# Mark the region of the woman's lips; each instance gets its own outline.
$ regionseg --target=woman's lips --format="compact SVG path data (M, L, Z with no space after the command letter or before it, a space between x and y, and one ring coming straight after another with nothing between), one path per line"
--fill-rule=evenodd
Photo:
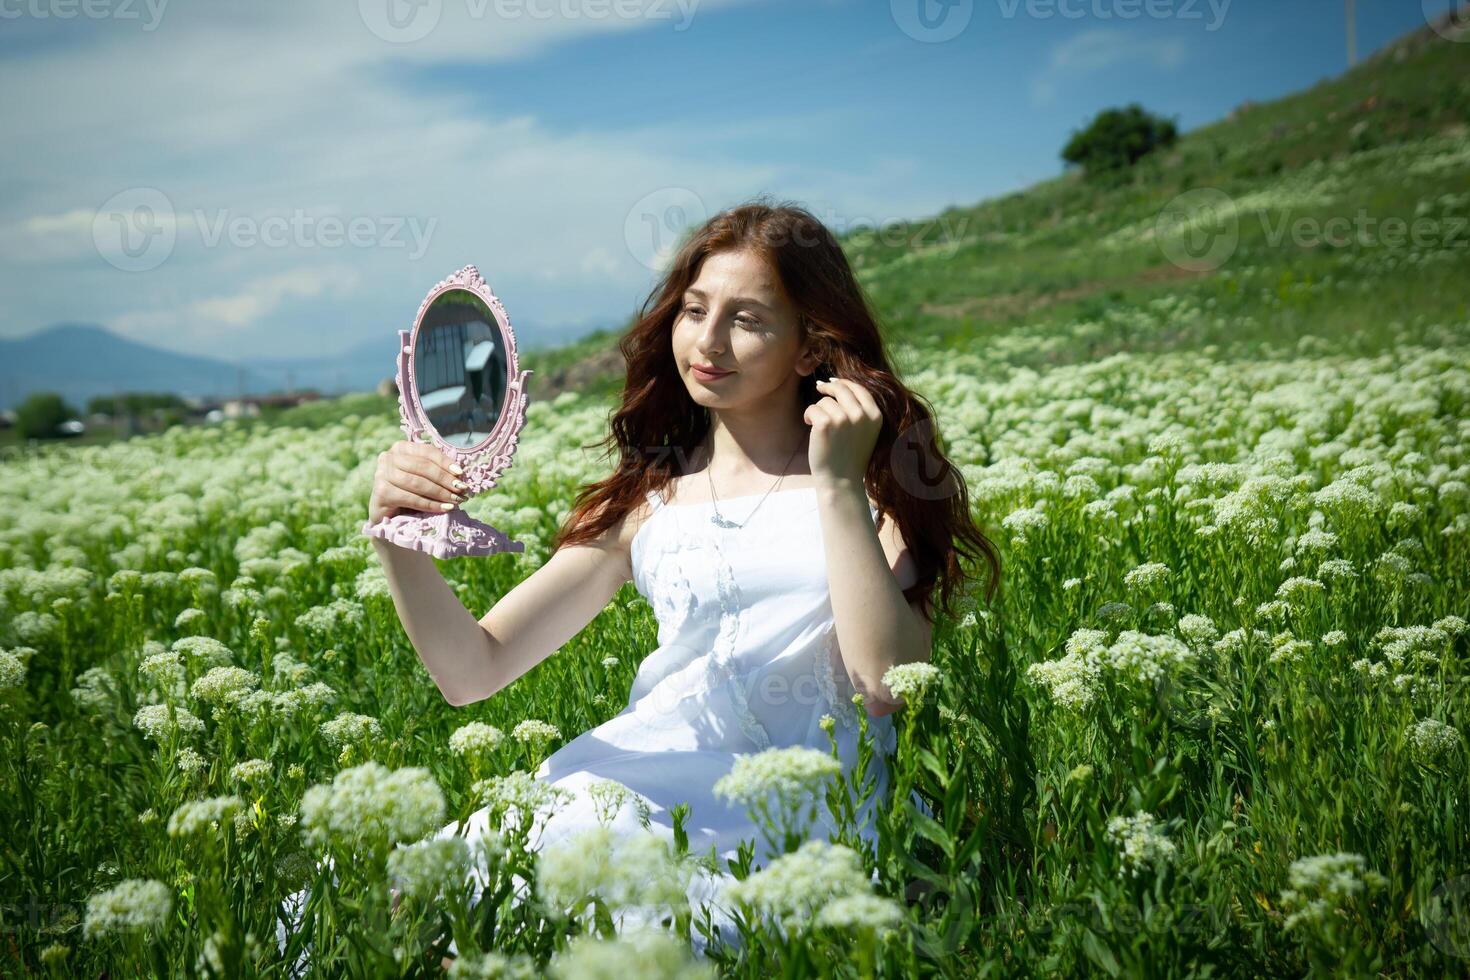
M691 370L698 380L705 381L713 381L727 376L734 372L710 372L694 365Z

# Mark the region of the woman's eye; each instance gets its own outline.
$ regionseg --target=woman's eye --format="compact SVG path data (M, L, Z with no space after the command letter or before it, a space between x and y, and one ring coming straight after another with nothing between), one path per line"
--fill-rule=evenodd
M760 322L752 317L745 317L743 318L737 318L737 323L740 323L749 328L754 329L760 327Z
M697 308L691 307L686 307L683 312L688 316L696 318L702 314Z

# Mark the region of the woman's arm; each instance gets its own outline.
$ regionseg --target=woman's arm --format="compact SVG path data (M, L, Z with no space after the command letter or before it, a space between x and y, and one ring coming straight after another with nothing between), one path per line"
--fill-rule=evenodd
M882 675L894 665L930 660L933 629L920 602L908 603L902 591L918 579L915 567L896 524L889 518L881 532L872 525L867 495L861 485L820 484L818 498L834 620L843 661L855 689L863 694L869 716L876 717L894 712L904 705L881 682Z
M559 548L543 565L501 597L479 621L463 605L430 556L373 538L400 620L421 661L450 705L461 706L491 697L564 645L602 611L628 578L616 536L618 525L613 526L600 543Z
M499 599L478 622L460 601L429 555L373 538L399 618L417 654L446 700L457 707L491 697L551 654L584 628L604 607L631 576L629 522L626 515L591 543L558 549L543 565ZM369 509L371 523L406 508L435 511L462 499L463 486L444 453L426 444L401 441L380 455Z
M863 694L868 713L875 717L891 713L904 705L882 682L883 675L895 665L929 660L933 643L928 604L909 603L901 591L917 581L917 572L897 529L890 519L880 535L871 519L863 478L884 418L871 392L850 379L836 378L816 381L821 399L806 408L803 419L812 427L809 454L812 472L817 475L819 509L833 614L844 664L856 690Z

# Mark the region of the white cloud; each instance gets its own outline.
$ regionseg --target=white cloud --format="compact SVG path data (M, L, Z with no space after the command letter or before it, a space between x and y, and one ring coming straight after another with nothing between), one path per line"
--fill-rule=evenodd
M1130 37L1126 31L1110 28L1099 28L1081 32L1058 43L1052 48L1046 67L1032 82L1032 104L1043 105L1054 101L1059 85L1124 64L1146 64L1161 70L1171 70L1181 65L1187 53L1187 46L1182 39Z
M513 105L487 116L483 92L425 94L403 82L402 62L513 61L587 35L634 30L700 30L702 14L750 0L704 0L696 6L646 0L645 8L671 12L668 20L561 17L474 18L470 11L498 6L443 0L441 20L422 42L391 45L366 29L354 2L291 5L169 4L154 32L118 23L92 25L84 43L45 47L0 61L0 91L7 92L7 139L0 142L0 165L19 192L0 202L0 227L13 231L0 251L27 255L27 274L0 282L0 302L31 317L33 327L62 317L96 319L128 331L180 330L154 343L232 355L272 341L251 326L290 336L286 317L293 301L313 298L310 286L351 268L359 286L342 297L351 335L300 337L305 353L330 352L367 331L403 327L428 287L464 264L477 264L513 310L534 298L539 323L617 316L616 302L644 290L651 275L623 245L624 221L633 202L662 186L690 187L713 206L763 188L776 171L690 155L686 135L674 126L636 132L556 133ZM171 201L179 238L165 262L148 272L122 273L102 261L91 238L96 209L120 190L155 187ZM425 256L412 262L406 247L292 241L281 247L210 242L199 231L235 217L257 227L268 214L296 214L364 220L381 229L397 221L434 222ZM556 12L577 6L527 0L504 8ZM64 282L72 305L57 308L55 292Z

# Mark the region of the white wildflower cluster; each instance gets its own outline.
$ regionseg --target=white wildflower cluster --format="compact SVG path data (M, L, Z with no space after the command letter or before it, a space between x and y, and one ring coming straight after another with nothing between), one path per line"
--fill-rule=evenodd
M340 749L350 746L356 746L382 738L382 730L378 720L372 717L352 712L342 712L332 719L321 724L320 730L326 741L334 748Z
M204 628L209 620L207 614L201 609L191 607L183 610L175 617L174 624L175 629L181 632L186 632Z
M1387 882L1383 875L1368 869L1366 859L1358 854L1338 852L1301 858L1294 861L1288 869L1288 888L1279 893L1281 905L1288 913L1284 926L1289 930L1301 926L1321 923L1336 910L1345 909L1368 890L1382 888Z
M1325 583L1345 583L1357 578L1357 571L1351 562L1345 559L1335 558L1324 561L1317 567L1317 578Z
M1126 587L1137 592L1147 593L1155 591L1167 583L1171 576L1171 570L1166 564L1158 562L1148 562L1135 567L1125 574L1124 581Z
M486 805L492 826L504 820L507 829L528 834L538 817L548 817L561 807L575 798L575 794L567 788L554 785L523 770L517 770L502 776L495 776L476 781L471 788L474 796Z
M1284 602L1292 609L1301 609L1322 596L1325 590L1323 583L1316 579L1298 576L1287 579L1276 590L1276 598Z
M1454 727L1434 718L1425 718L1409 726L1405 734L1407 742L1414 756L1423 763L1434 764L1446 759L1461 745L1461 733Z
M375 562L360 570L354 579L353 594L362 602L374 599L384 599L391 600L392 596L385 571L381 565Z
M561 734L558 728L541 720L533 719L527 719L518 723L512 730L512 737L523 743L543 743L552 741L560 738Z
M639 906L667 907L676 912L687 907L687 891L690 875L688 864L679 860L666 840L649 830L623 834L599 825L570 835L541 848L537 863L536 893L544 906L557 918L565 916L575 904L595 895L612 909Z
M1110 819L1107 826L1108 839L1118 848L1121 858L1120 875L1136 877L1149 870L1156 871L1173 860L1176 853L1176 847L1163 831L1152 814L1138 810L1133 816L1116 816Z
M723 895L732 902L772 917L784 928L800 930L810 927L823 909L840 898L873 894L871 880L863 871L859 856L849 848L822 840L807 840L795 851L781 855L747 877L727 885ZM869 909L863 917L870 923L881 918ZM854 913L863 911L849 907L848 913L857 925ZM843 911L840 907L832 916L841 916Z
M173 896L167 885L159 881L147 879L127 879L108 889L93 895L88 899L83 928L84 934L88 939L109 935L146 930L162 930L169 920L173 907Z
M916 705L922 702L928 689L937 682L940 676L940 670L930 662L913 662L893 666L883 673L882 682L894 696L902 699L906 703Z
M1304 659L1312 650L1313 646L1310 641L1299 639L1289 632L1281 632L1272 636L1270 643L1270 652L1267 659L1272 664L1289 663L1295 663Z
M1001 520L1001 526L1012 534L1012 543L1019 546L1025 545L1032 535L1040 534L1049 524L1049 519L1042 506L1038 506L1018 508Z
M167 824L167 832L170 837L190 837L210 833L235 813L243 804L243 799L234 795L226 795L187 802L178 807L171 815Z
M259 685L259 677L255 673L236 666L213 667L194 682L190 690L191 695L195 698L216 707L228 707L237 703Z
M1383 627L1373 636L1373 643L1381 652L1387 670L1431 670L1437 668L1443 653L1452 639L1465 631L1465 621L1458 616L1443 617L1429 626Z
M451 751L460 756L484 758L492 753L503 742L504 735L499 728L477 721L468 723L458 728L450 735L448 744Z
M181 656L190 666L195 673L202 673L212 667L230 665L234 659L232 652L225 644L213 638L205 636L191 636L178 639L171 645L171 650Z
M662 980L713 980L718 975L715 965L707 961L695 959L687 944L660 929L641 926L626 929L611 939L602 939L590 934L578 935L569 941L566 948L552 959L548 971L553 980L623 980L634 977ZM518 972L499 973L500 966L496 965L491 972L480 975L515 977L525 975ZM522 965L512 961L506 968L514 972L523 969Z
M348 850L419 839L442 824L446 805L442 792L426 768L412 767L390 770L377 762L367 762L339 772L330 784L318 784L307 789L301 803L301 820L304 837L313 846Z
M117 695L117 681L110 671L100 666L93 666L77 676L75 685L70 692L72 700L80 710L96 712L102 710L112 703Z
M646 828L649 824L651 813L647 800L624 784L615 780L603 778L590 782L587 788L587 793L592 802L599 823L605 826L611 823L624 806L630 806L639 821Z
M1225 634L1213 644L1213 650L1216 654L1226 657L1237 657L1244 653L1249 646L1268 647L1272 638L1271 634L1263 630L1255 628L1238 628Z
M1188 646L1172 635L1151 635L1132 630L1125 630L1107 650L1106 664L1116 672L1136 682L1154 683L1168 676L1178 667L1193 661L1196 655Z
M138 668L138 676L144 687L153 689L164 696L177 700L182 699L186 691L186 669L179 652L163 649L161 644L153 643L145 644L145 654Z
M1046 687L1055 703L1073 710L1081 710L1091 705L1101 691L1103 672L1108 671L1120 682L1136 685L1151 685L1171 676L1197 659L1195 652L1179 638L1168 634L1152 635L1133 630L1123 630L1114 642L1109 645L1106 631L1085 628L1075 631L1066 643L1066 655L1060 659L1032 664L1027 668L1027 677L1034 683Z
M364 611L359 603L350 600L338 598L325 605L313 607L295 618L295 625L311 636L317 639L326 639L339 632L351 633L360 627L364 619Z
M470 863L470 848L465 838L457 835L449 835L397 846L389 854L386 867L389 877L403 893L425 899L433 899L445 888L465 879Z
M230 777L234 780L247 783L263 782L271 776L272 768L269 762L262 759L255 758L242 761L232 766L230 772Z
M1219 631L1214 622L1207 616L1196 614L1187 614L1179 618L1177 630L1179 634L1188 644L1197 649L1206 649L1219 637Z
M3 648L0 652L0 689L17 688L24 685L27 671L27 664L15 651Z
M830 779L841 772L840 763L828 753L806 746L788 746L768 749L755 753L738 755L730 771L716 780L712 790L716 796L750 806L766 802L773 793L782 801L797 801L808 795L818 798Z
M152 704L138 708L132 723L148 737L159 742L163 742L176 733L180 738L190 738L203 734L205 727L204 722L182 706L163 704Z
M176 761L177 768L181 771L192 775L202 771L207 764L203 756L191 747L186 746L179 750Z
M326 707L336 699L336 691L322 682L313 682L302 687L287 691L275 692L270 702L282 718L288 720L298 715L309 714Z

